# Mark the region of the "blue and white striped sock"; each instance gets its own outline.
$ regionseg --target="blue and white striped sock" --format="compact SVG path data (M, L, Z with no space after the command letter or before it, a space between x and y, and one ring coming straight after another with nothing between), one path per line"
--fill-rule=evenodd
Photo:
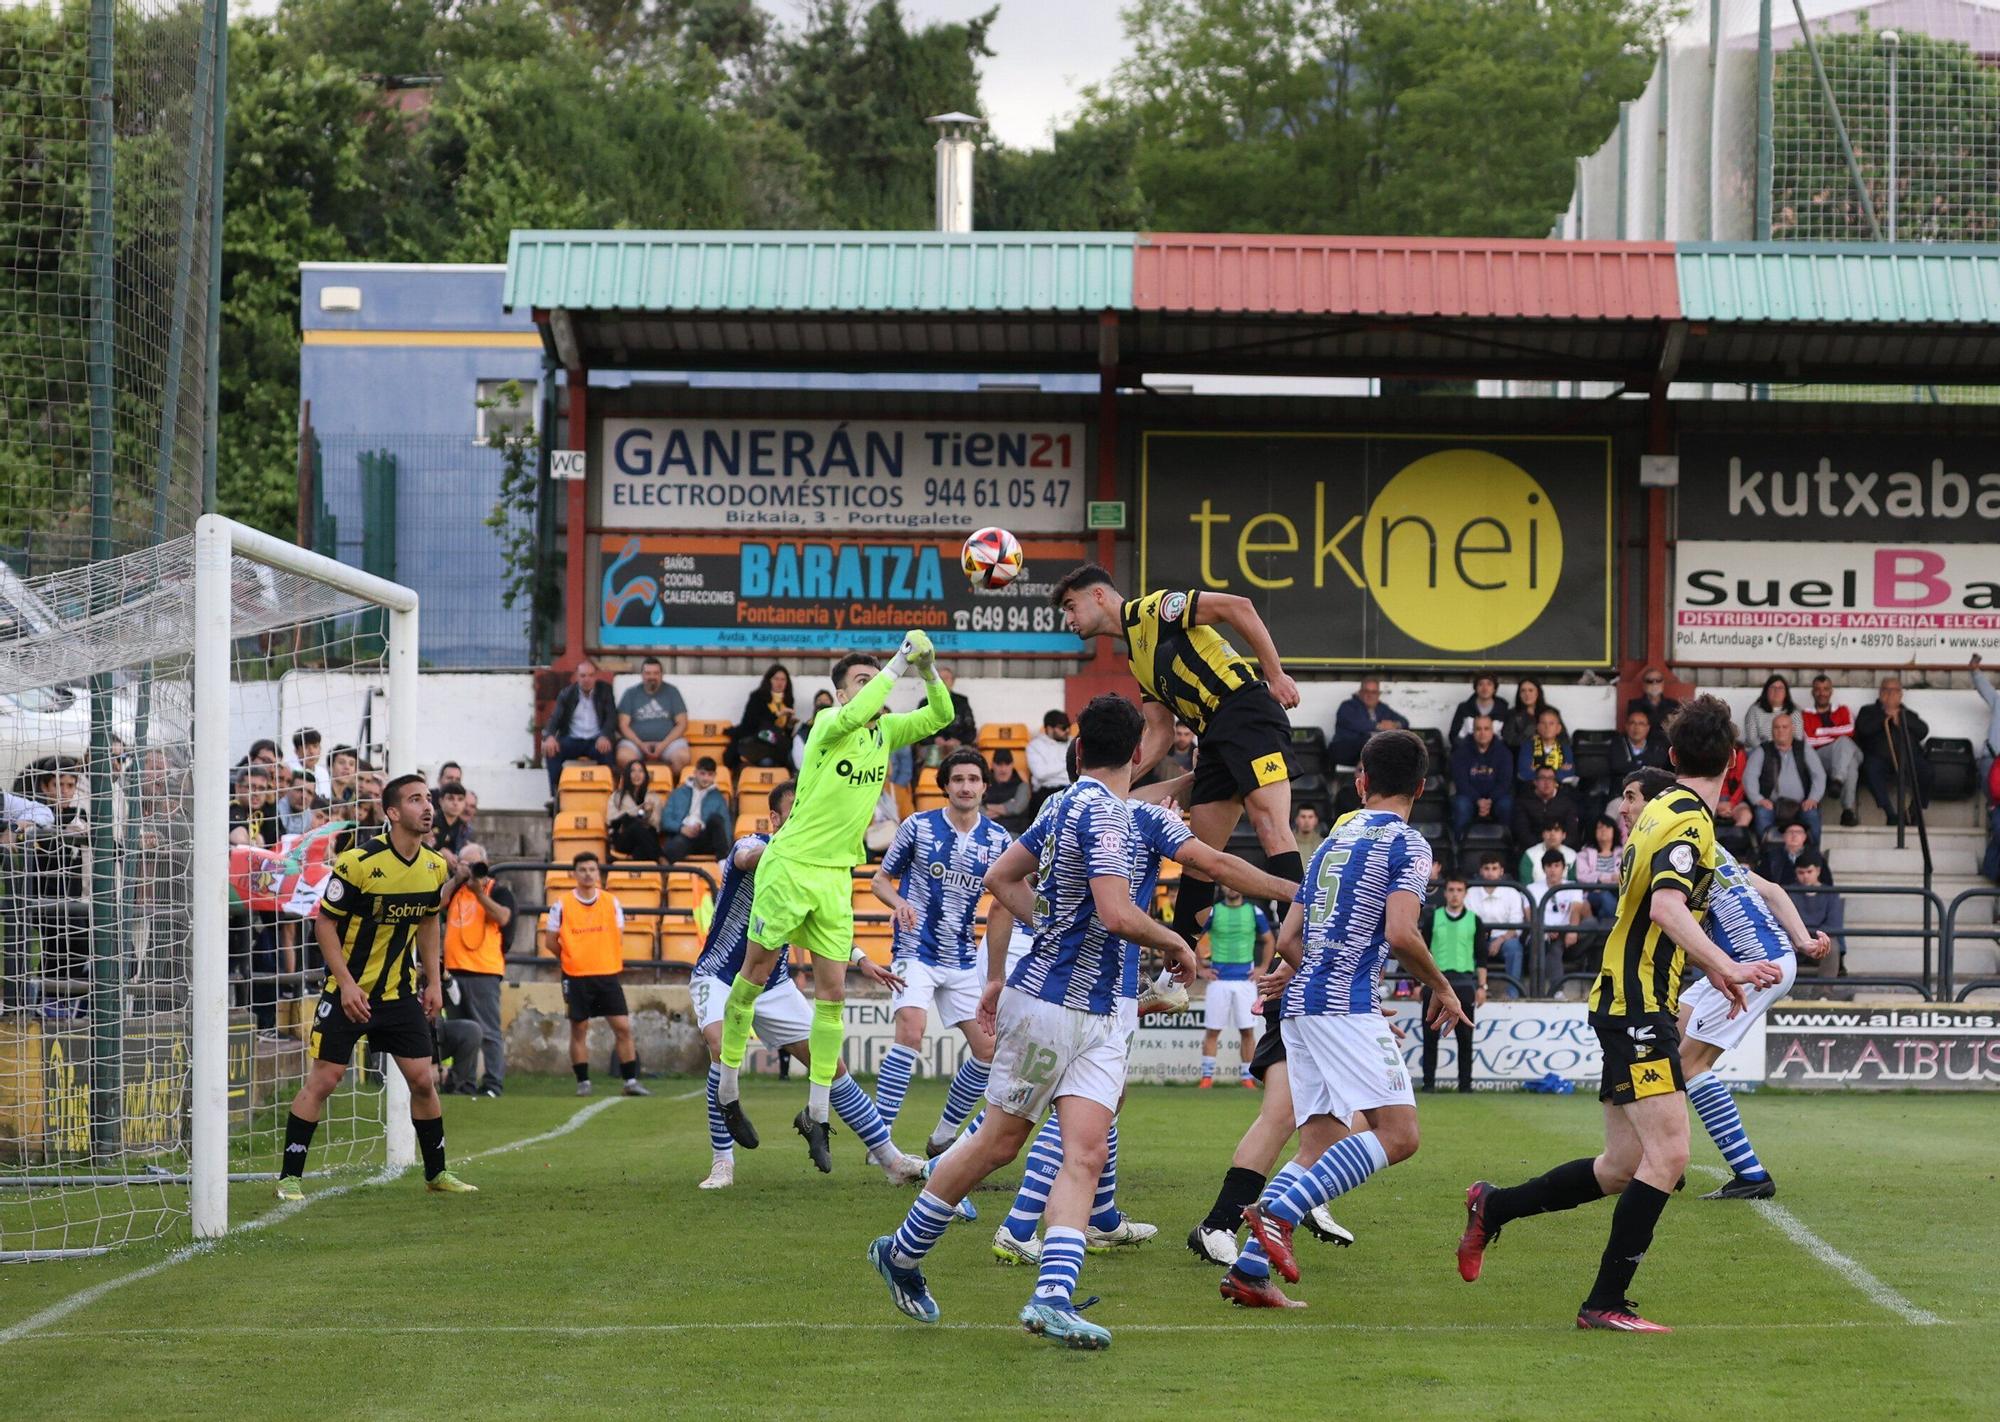
M1081 1230L1065 1226L1052 1226L1047 1230L1040 1258L1040 1270L1033 1296L1034 1301L1060 1304L1064 1306L1072 1305L1085 1253L1085 1238Z
M1089 1223L1094 1228L1107 1231L1117 1228L1122 1218L1115 1204L1118 1152L1118 1130L1115 1118L1108 1132L1108 1149L1106 1163L1098 1181Z
M916 1267L946 1232L954 1216L954 1208L926 1189L918 1195L907 1216L892 1238L891 1258L900 1267Z
M1769 1178L1749 1140L1731 1091L1727 1085L1711 1071L1706 1071L1687 1082L1688 1096L1704 1126L1723 1158L1735 1175L1751 1181L1762 1181Z
M1200 1074L1203 1079L1213 1078L1216 1069L1217 1059L1213 1056L1203 1056L1200 1061L1201 1070Z
M1327 1150L1312 1167L1299 1176L1267 1210L1272 1216L1296 1225L1314 1208L1355 1188L1389 1163L1386 1154L1373 1131L1346 1137Z
M874 1103L884 1123L892 1129L901 1108L919 1059L918 1052L897 1042L891 1046L878 1068L878 1079Z
M719 1063L712 1062L709 1067L706 1086L708 1122L712 1152L716 1158L733 1158L733 1139L724 1122L720 1108L718 1092L722 1069Z
M1287 1189L1305 1174L1305 1168L1293 1160L1282 1167L1269 1178L1257 1202L1260 1209L1268 1210Z
M949 1141L983 1097L990 1075L990 1064L979 1060L968 1053L951 1081L945 1106L931 1137L933 1141Z
M1257 1203L1261 1210L1270 1211L1281 1196L1307 1174L1306 1170L1293 1161L1282 1167L1269 1178ZM1244 1274L1257 1278L1269 1277L1270 1270L1269 1259L1253 1232L1248 1237L1235 1265Z
M1025 1241L1034 1235L1039 1226L1046 1207L1048 1195L1062 1163L1062 1144L1058 1118L1052 1111L1031 1143L1020 1186L1004 1226L1016 1241Z
M830 1106L873 1156L890 1142L890 1128L880 1114L876 1105L851 1075L842 1072L830 1087Z

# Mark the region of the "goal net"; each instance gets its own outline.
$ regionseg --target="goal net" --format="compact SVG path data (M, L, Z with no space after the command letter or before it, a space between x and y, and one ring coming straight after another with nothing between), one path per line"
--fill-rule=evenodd
M373 794L390 772L409 769L415 693L414 594L212 516L194 534L116 559L34 579L0 581L0 770L8 796L0 832L0 1261L76 1256L151 1237L226 1230L231 1192L264 1194L275 1175L286 1109L300 1082L321 970L310 923L333 855L381 820ZM402 1079L358 1056L314 1140L317 1168L345 1172L408 1160Z

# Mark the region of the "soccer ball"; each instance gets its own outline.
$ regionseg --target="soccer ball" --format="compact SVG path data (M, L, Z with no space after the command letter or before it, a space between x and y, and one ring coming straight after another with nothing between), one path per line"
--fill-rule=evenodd
M999 589L1012 582L1024 569L1024 555L1020 544L1012 533L1000 527L986 527L975 532L964 542L961 560L965 574L976 589Z

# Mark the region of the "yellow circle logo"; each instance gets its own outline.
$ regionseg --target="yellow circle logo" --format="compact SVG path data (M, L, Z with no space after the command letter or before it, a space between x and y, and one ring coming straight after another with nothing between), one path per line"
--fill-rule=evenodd
M1365 580L1377 606L1397 628L1421 643L1444 651L1471 652L1502 646L1531 627L1549 603L1562 571L1563 547L1560 523L1545 491L1527 471L1502 456L1484 450L1458 449L1429 454L1399 470L1373 501L1366 516L1362 551Z

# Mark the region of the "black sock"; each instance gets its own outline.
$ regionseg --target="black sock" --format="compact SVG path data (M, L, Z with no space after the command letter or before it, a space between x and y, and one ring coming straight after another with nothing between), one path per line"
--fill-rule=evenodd
M575 1078L578 1082L589 1081L589 1067L587 1062L573 1062L572 1067Z
M285 1136L285 1146L281 1164L281 1177L302 1178L309 1149L318 1122L304 1120L293 1114L288 1114Z
M1214 1204L1201 1227L1206 1230L1225 1230L1233 1234L1241 1224L1243 1209L1257 1200L1265 1187L1267 1177L1250 1169L1232 1166L1228 1171Z
M1212 881L1196 878L1189 874L1184 874L1176 891L1171 926L1193 948L1203 931L1198 922L1199 915L1207 911L1214 902L1216 887Z
M422 1157L426 1181L434 1179L447 1168L444 1144L444 1124L442 1118L421 1119L412 1117L412 1122Z
M634 1058L619 1062L620 1073L624 1080L631 1081L637 1080L639 1075L639 1063L635 1053Z
M1633 1278L1652 1241L1657 1222L1671 1195L1636 1179L1628 1183L1615 1208L1609 1240L1603 1254L1595 1284L1583 1307L1587 1308L1622 1308Z
M1513 1219L1544 1213L1569 1210L1602 1198L1604 1193L1594 1174L1594 1158L1580 1158L1558 1166L1543 1175L1515 1186L1497 1189L1489 1195L1484 1217L1491 1233Z

